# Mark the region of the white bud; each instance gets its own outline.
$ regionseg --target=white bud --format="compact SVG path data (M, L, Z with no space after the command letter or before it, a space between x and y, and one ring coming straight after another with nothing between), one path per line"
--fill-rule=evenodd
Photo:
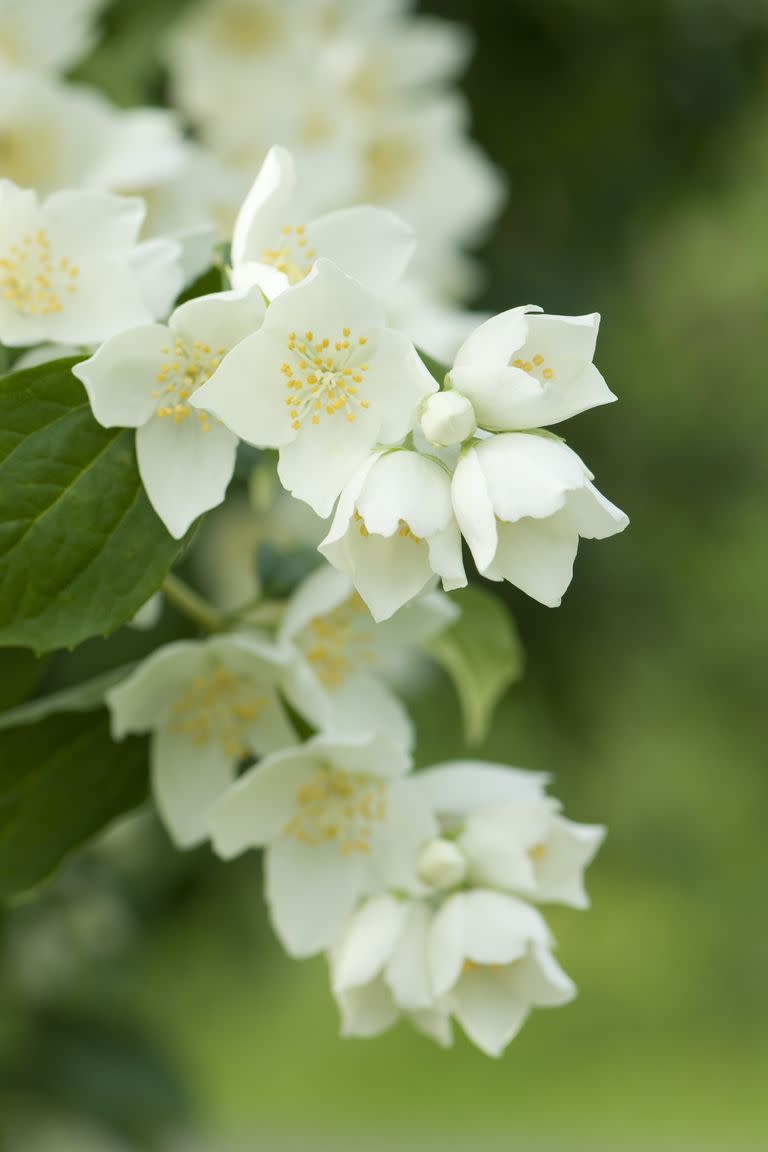
M443 391L431 395L425 403L421 419L421 426L425 436L433 444L446 447L460 443L472 435L476 427L474 410L470 401L460 393L455 391Z
M441 889L451 888L461 883L465 878L467 869L465 858L455 843L444 839L435 839L427 844L421 851L418 862L418 873L423 882L434 888Z

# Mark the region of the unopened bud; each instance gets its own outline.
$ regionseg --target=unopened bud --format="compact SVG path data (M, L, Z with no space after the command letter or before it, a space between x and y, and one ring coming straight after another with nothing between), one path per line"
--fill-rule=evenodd
M454 887L463 881L467 871L465 858L457 846L450 841L443 839L435 839L427 844L421 851L418 862L418 873L423 882L436 889L446 889Z
M474 410L470 401L459 392L449 390L433 394L426 400L421 419L421 426L425 436L433 444L445 447L461 443L472 435L476 427Z

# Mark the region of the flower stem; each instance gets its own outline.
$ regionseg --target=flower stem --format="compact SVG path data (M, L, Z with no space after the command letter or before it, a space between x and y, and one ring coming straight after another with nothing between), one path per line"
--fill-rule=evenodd
M212 605L178 577L169 572L162 583L162 591L166 598L171 603L182 613L197 624L205 631L210 633L220 631L224 628L224 620Z

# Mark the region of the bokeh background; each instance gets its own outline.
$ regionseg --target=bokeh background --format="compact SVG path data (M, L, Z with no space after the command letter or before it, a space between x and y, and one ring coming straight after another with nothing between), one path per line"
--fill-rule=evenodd
M608 823L610 835L591 873L592 912L552 915L562 961L580 987L579 1000L565 1011L536 1013L501 1062L490 1062L462 1040L446 1054L403 1028L376 1042L340 1041L323 962L288 962L271 939L261 903L255 857L224 867L204 853L179 859L150 820L132 822L68 867L50 888L4 915L5 975L0 992L0 1107L7 1116L51 1115L50 1152L91 1152L81 1122L113 1134L115 1148L166 1149L168 1131L189 1131L191 1152L264 1149L596 1152L750 1151L768 1147L768 948L766 820L768 809L768 499L768 3L758 0L432 0L421 8L470 26L477 45L465 82L476 136L509 179L509 203L480 258L488 279L475 304L492 311L531 301L555 313L602 312L598 363L621 403L580 417L566 433L633 524L622 537L580 550L575 583L556 613L505 590L527 649L527 677L503 701L484 755L551 773L571 818ZM107 15L107 37L79 73L125 105L163 97L159 43L182 5L178 0L119 0ZM464 751L450 685L433 675L416 696L420 763ZM98 943L81 958L81 935Z

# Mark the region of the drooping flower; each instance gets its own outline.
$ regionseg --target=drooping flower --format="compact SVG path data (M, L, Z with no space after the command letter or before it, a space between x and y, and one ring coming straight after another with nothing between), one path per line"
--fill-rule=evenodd
M234 469L237 437L204 410L191 407L190 400L236 344L259 328L264 316L264 301L258 289L201 296L178 307L166 324L131 328L105 342L91 358L72 369L86 387L95 417L104 427L135 427L139 471L151 503L173 537L180 538L199 515L222 502Z
M436 822L423 796L406 777L411 761L402 746L382 736L320 736L300 746L275 753L244 774L215 804L208 818L215 850L227 859L251 847L265 846L266 891L275 930L290 955L307 956L329 947L364 894L391 887L408 892L422 889L415 870L419 848L435 834Z
M55 193L40 205L35 191L22 189L9 181L0 181L0 341L10 346L21 346L50 341L77 345L97 343L131 326L147 323L168 312L182 284L178 245L170 241L137 242L145 210L141 200L82 190Z
M278 635L279 644L292 647L296 656L287 667L283 683L291 705L319 729L335 732L379 731L409 748L414 740L413 726L407 712L388 682L387 676L453 621L460 611L449 598L437 591L419 597L385 623L376 625L349 576L326 565L303 581L287 606Z
M307 278L271 303L261 329L238 345L191 401L216 415L241 438L259 447L279 448L278 472L283 486L327 518L339 493L376 444L397 444L413 427L421 400L438 387L404 334L386 328L382 304L328 260L319 260Z
M623 531L629 518L592 486L592 475L577 455L558 439L541 434L507 433L485 438L464 451L456 467L452 483L452 500L456 518L481 574L495 581L507 580L546 606L557 606L569 584L580 537L601 539Z
M0 0L0 61L32 70L51 74L63 72L75 65L91 48L95 40L95 25L97 16L106 5L107 0Z
M460 534L451 505L449 473L438 460L406 449L372 455L343 490L329 533L318 548L335 567L348 574L377 622L385 620L420 592L437 575L448 591L467 584L462 559Z
M572 317L547 315L532 306L522 306L493 317L473 331L459 349L447 382L472 402L479 426L486 429L503 432L537 428L557 423L593 407L616 400L593 362L600 317L596 314Z
M416 241L410 229L389 211L368 205L338 210L308 221L300 205L300 189L293 157L284 148L272 147L236 219L231 248L233 283L237 286L258 284L270 299L307 277L317 257L327 258L377 296L386 297L399 281L412 255Z
M424 790L441 825L442 838L424 847L418 867L423 881L437 889L449 889L461 884L504 891L538 902L557 902L577 908L589 907L583 875L604 839L605 828L575 823L562 817L560 803L545 793L547 778L542 775L493 764L460 761L430 768L418 775L419 786Z
M231 784L241 762L254 756L267 754L295 742L296 737L277 696L277 683L286 658L274 645L244 635L221 635L202 642L183 641L161 648L107 694L115 740L135 732L152 733L150 763L154 796L160 815L176 845L189 848L208 837L208 813L213 803Z

